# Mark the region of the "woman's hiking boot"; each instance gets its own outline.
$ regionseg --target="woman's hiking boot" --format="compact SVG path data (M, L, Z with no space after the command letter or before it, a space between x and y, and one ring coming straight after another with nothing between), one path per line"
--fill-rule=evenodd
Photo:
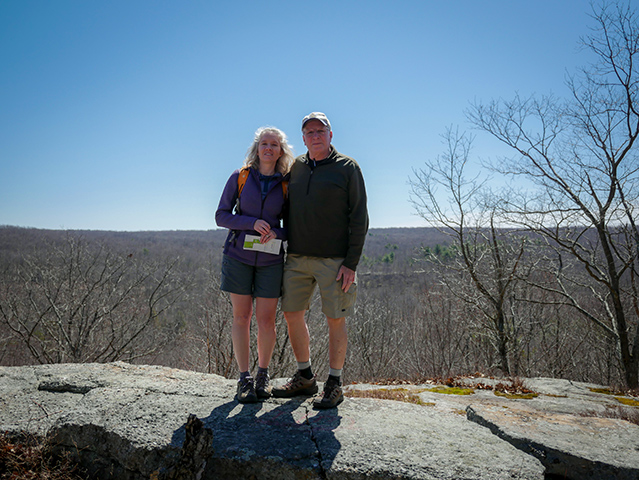
M256 403L258 400L254 384L254 380L252 376L248 376L238 381L236 399L241 403Z
M258 400L266 399L270 398L271 394L271 387L269 386L270 380L269 374L266 372L262 372L258 371L255 378L255 390Z

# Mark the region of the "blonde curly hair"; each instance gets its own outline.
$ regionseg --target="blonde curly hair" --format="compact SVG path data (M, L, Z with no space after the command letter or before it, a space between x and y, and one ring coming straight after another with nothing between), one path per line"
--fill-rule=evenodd
M284 175L288 173L294 160L294 154L291 145L289 145L286 134L278 128L270 126L265 126L257 129L255 133L253 142L247 151L244 164L249 167L253 168L257 168L259 164L258 148L262 137L264 134L269 133L276 135L280 143L282 154L275 164L275 171Z

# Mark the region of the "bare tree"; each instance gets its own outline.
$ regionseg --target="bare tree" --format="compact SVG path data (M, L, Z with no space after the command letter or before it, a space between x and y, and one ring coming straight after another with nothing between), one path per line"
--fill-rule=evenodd
M41 363L80 362L97 362L135 359L163 348L169 328L164 323L164 313L179 297L182 288L171 276L176 260L161 264L141 260L132 254L117 254L98 244L92 244L69 233L63 245L50 243L35 253L23 256L22 262L13 266L2 285L0 292L0 319L6 330L26 348L34 360Z
M411 192L411 201L419 215L430 225L439 229L450 238L453 246L454 258L447 259L431 254L429 259L439 265L446 274L441 277L443 283L461 300L475 307L485 322L479 332L487 332L498 356L498 367L506 374L510 374L509 351L516 320L508 306L521 264L525 242L522 237L516 241L513 230L498 228L497 208L490 196L484 182L477 176L469 179L466 174L473 138L449 128L443 137L446 148L445 153L432 160L426 160L424 168L416 170L410 180Z
M525 99L518 97L511 101L497 101L473 106L468 116L476 126L492 135L515 151L516 157L497 166L497 170L529 181L534 187L531 191L511 192L503 204L511 219L545 238L555 251L556 283L538 285L562 296L564 303L571 306L613 338L627 385L631 388L639 387L639 316L637 282L639 235L634 218L639 199L637 152L635 142L639 133L639 85L638 81L639 29L636 12L621 5L605 5L591 15L595 22L592 34L581 41L595 60L567 81L572 95L565 103L549 96ZM568 262L577 262L582 268L565 268ZM591 295L577 295L586 291Z
M363 294L360 302L359 298L353 317L349 319L349 347L348 354L349 374L360 381L370 381L393 378L397 376L402 353L402 327L407 324L402 314L403 310L398 299L389 295L372 297L365 297Z
M475 355L470 354L469 348L482 347L473 337L475 333L472 329L467 328L467 306L452 295L446 286L436 283L419 297L419 303L412 322L406 322L410 329L405 339L407 345L406 350L408 354L406 370L417 376L426 377L440 377L445 378L474 371L484 370L477 367Z
M231 327L233 319L232 305L229 296L220 290L220 267L209 260L207 267L203 269L205 276L204 282L190 298L190 302L198 310L192 315L198 319L191 327L186 335L186 344L183 350L185 355L190 355L186 362L189 367L228 377L234 372L235 362L233 352L231 336Z

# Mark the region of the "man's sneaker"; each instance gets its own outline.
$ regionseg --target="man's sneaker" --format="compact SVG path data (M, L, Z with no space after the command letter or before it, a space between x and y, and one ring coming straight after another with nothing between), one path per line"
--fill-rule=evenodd
M329 378L324 385L323 393L314 399L313 406L318 409L328 409L337 407L344 399L343 391L339 382L333 379Z
M259 370L255 378L255 391L258 399L266 399L270 398L271 394L271 387L269 386L270 380L269 374L265 372L259 372Z
M272 390L272 396L280 398L288 398L296 396L310 396L315 394L318 392L318 388L315 376L311 379L307 379L302 376L299 369L290 380L284 385L280 387L274 387Z
M249 376L238 381L236 399L241 403L254 403L258 401L256 393L254 383L254 379Z

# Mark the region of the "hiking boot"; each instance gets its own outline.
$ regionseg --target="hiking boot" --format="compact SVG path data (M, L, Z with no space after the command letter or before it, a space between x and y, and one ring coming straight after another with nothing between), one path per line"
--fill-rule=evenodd
M269 386L270 380L269 374L265 372L258 372L255 379L255 391L258 399L266 399L270 398L271 394L271 387Z
M254 403L258 401L255 389L253 377L248 376L238 381L236 399L241 403Z
M318 392L318 388L315 376L311 379L307 379L302 376L299 369L290 380L284 385L280 387L274 387L272 390L272 396L279 398L288 398L296 396L310 396L315 394Z
M339 382L333 379L329 378L324 385L323 393L314 399L313 404L314 408L321 409L328 409L337 407L344 399L343 391Z

